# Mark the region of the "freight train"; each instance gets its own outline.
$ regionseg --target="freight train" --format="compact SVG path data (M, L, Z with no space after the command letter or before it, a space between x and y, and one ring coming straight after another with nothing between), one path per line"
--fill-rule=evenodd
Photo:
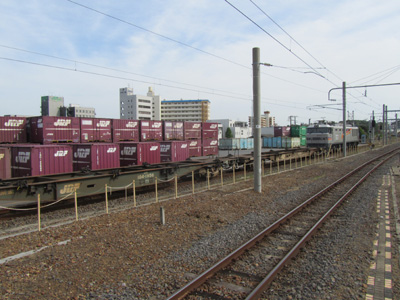
M308 147L315 147L319 148L330 149L341 148L343 144L343 126L338 124L336 125L331 125L322 123L318 123L307 127L306 138ZM359 142L359 128L351 125L346 125L346 143L347 147L352 146L357 146Z
M28 118L18 117L0 117L0 180L5 179L32 176L42 176L88 170L110 169L128 166L137 166L167 162L183 161L191 157L218 155L218 123L144 120L132 120L88 118L41 116Z

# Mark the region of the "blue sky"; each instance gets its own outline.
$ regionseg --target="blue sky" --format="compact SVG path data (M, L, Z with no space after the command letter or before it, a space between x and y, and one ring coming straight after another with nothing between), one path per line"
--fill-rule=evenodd
M66 104L72 103L96 108L97 117L119 118L119 88L129 86L138 94L146 94L149 86L163 99L209 99L211 103L211 119L227 118L245 121L252 112L252 47L260 47L261 60L275 67L261 67L261 110L270 110L279 125L287 125L289 116L296 116L297 123L320 120L341 120L341 91L331 92L337 102L328 102L328 91L346 81L348 86L400 82L400 2L396 0L379 1L363 0L331 1L301 0L268 1L210 0L91 1L87 0L25 0L22 6L20 1L0 0L0 115L40 115L40 97L45 95L64 96ZM354 112L355 119L369 119L373 110L379 119L384 103L391 110L400 110L399 92L400 86L368 88L366 98L364 89L352 89L347 96L349 113ZM233 5L263 29L259 28L235 9ZM290 37L268 18L263 11L290 35ZM315 105L325 106L318 109ZM253 2L263 10L258 9Z

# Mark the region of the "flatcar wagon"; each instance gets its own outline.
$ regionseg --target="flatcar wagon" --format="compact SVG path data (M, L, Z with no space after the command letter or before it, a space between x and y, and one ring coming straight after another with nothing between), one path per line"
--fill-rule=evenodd
M315 124L307 127L306 138L308 147L315 147L328 149L331 148L341 148L343 144L343 126L340 124L335 125L323 124ZM357 146L359 142L359 128L348 124L346 127L346 143L347 147L352 146Z

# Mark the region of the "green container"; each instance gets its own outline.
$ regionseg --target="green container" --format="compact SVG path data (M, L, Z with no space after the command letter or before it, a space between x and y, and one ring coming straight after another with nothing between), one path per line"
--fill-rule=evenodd
M291 137L299 137L306 136L306 130L307 126L297 125L292 125L290 131Z
M306 136L301 136L300 139L300 145L302 146L306 146L307 142L306 144Z

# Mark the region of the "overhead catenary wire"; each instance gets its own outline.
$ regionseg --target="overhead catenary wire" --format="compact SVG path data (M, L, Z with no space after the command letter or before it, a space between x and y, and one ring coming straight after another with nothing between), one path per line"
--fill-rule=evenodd
M188 88L159 83L157 83L141 80L125 77L106 74L84 70L80 70L75 67L71 68L40 63L23 60L4 57L0 57L0 59L15 62L28 64L56 69L75 72L92 75L110 78L131 81L148 84L153 84L165 87L183 90L190 91L198 92L220 96L245 101L253 101L251 96L246 97L241 97L237 96L227 95L220 93L199 90L195 90ZM295 106L285 105L281 103L283 102L295 104L299 104L295 101L291 102L278 99L272 99L263 97L262 99L264 99L262 102L267 104L290 108L302 109L301 107ZM280 103L272 102L268 102L264 100L268 99L270 101L276 101Z

